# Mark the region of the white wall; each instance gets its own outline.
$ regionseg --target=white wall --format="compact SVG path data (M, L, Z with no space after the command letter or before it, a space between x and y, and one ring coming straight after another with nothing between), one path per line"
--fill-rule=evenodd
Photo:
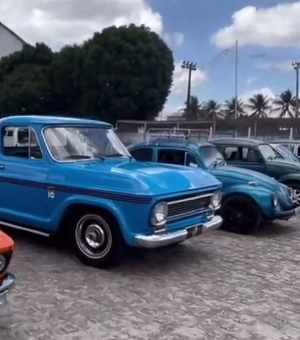
M19 51L23 48L23 42L21 41L9 31L4 27L3 27L0 22L0 59L3 57L8 55L14 52Z

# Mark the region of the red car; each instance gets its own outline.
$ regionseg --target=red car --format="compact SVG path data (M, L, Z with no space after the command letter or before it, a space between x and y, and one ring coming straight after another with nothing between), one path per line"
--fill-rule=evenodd
M10 290L13 286L15 281L15 276L8 272L8 267L10 263L14 250L14 241L7 235L0 230L0 313L2 308L7 302L7 295Z

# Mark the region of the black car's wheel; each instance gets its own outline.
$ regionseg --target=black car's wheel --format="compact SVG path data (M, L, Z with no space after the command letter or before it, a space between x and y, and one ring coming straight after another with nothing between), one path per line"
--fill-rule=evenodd
M263 219L262 213L256 203L252 199L247 197L243 195L235 195L237 196L232 196L225 199L222 205L221 210L221 215L223 219L223 228L231 232L242 234L247 234L257 229L261 226Z
M95 211L87 212L81 214L74 219L73 227L69 230L72 243L78 257L84 264L95 267L102 268L107 268L112 266L122 259L122 254L124 250L125 246L124 240L119 227L114 220L105 214L103 215Z
M300 183L294 182L293 182L286 184L291 188L292 188L294 192L293 191L293 195L294 203L296 203L298 205L300 205Z

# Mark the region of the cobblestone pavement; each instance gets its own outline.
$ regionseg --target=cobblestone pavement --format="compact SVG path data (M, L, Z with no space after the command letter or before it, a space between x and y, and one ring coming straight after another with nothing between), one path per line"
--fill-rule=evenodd
M300 339L300 294L299 290L300 274L300 227L296 219L291 222L278 224L270 224L257 234L252 236L236 235L218 231L173 247L156 251L135 252L120 266L110 271L97 270L83 266L72 255L43 239L22 234L13 234L16 240L17 248L11 269L17 276L17 284L10 297L11 305L9 315L1 317L0 340L52 340L110 340L114 339L159 340L211 340L226 339L255 340Z

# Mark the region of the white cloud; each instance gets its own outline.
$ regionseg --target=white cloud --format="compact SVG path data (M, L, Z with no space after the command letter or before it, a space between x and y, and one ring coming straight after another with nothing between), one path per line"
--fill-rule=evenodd
M246 85L248 85L248 86L255 82L257 79L256 77L249 77L246 81Z
M174 48L178 48L179 47L183 44L185 36L184 35L182 32L176 32L173 34L165 33L163 36L164 39L166 43L170 46Z
M104 28L111 25L123 25L134 23L138 25L142 24L146 25L159 34L163 34L163 23L161 15L150 7L148 0L43 0L28 0L24 1L16 0L1 0L1 15L0 20L18 34L26 41L30 43L34 43L38 41L43 41L53 47L59 47L67 43L79 43L88 38L96 31L100 31Z
M241 94L240 98L244 101L246 101L254 95L257 94L262 94L265 96L266 96L271 99L274 99L276 96L273 91L269 88L268 87L264 87L264 88L257 89L245 92Z
M175 65L175 69L173 75L173 84L172 91L173 93L182 94L186 93L187 89L188 81L188 70L181 67L181 62L176 62ZM197 69L196 71L192 71L191 84L191 94L193 94L195 89L203 84L208 80L207 75L204 71L198 68Z
M186 100L188 81L188 70L181 67L182 62L175 62L175 69L173 75L173 84L170 95L164 108L160 115L161 118L164 119L171 114L178 113L178 110L182 109ZM192 72L191 85L191 95L197 95L197 89L207 82L208 80L207 74L201 69L196 69L198 70Z
M184 41L185 36L184 35L182 32L176 32L174 35L174 41L176 46L178 47L182 45Z
M232 21L231 25L220 29L212 38L212 42L218 46L224 48L231 46L237 39L240 46L247 45L254 45L270 47L300 47L300 32L299 28L300 8L300 2L295 2L293 3L287 3L279 4L275 6L267 8L258 8L251 6L247 6L236 12L232 16Z
M272 70L274 70L282 72L294 72L294 70L292 66L292 61L288 60L280 61L265 61L261 60L263 61L257 61L254 66L259 69Z
M275 93L269 88L268 87L264 87L264 88L257 89L249 91L242 93L240 97L243 102L246 103L247 103L248 100L256 94L262 94L271 100L275 99L276 97ZM268 112L269 116L272 117L276 117L276 113L272 112ZM246 106L245 111L248 114L252 113L247 108ZM270 103L272 107L272 102L270 102Z

